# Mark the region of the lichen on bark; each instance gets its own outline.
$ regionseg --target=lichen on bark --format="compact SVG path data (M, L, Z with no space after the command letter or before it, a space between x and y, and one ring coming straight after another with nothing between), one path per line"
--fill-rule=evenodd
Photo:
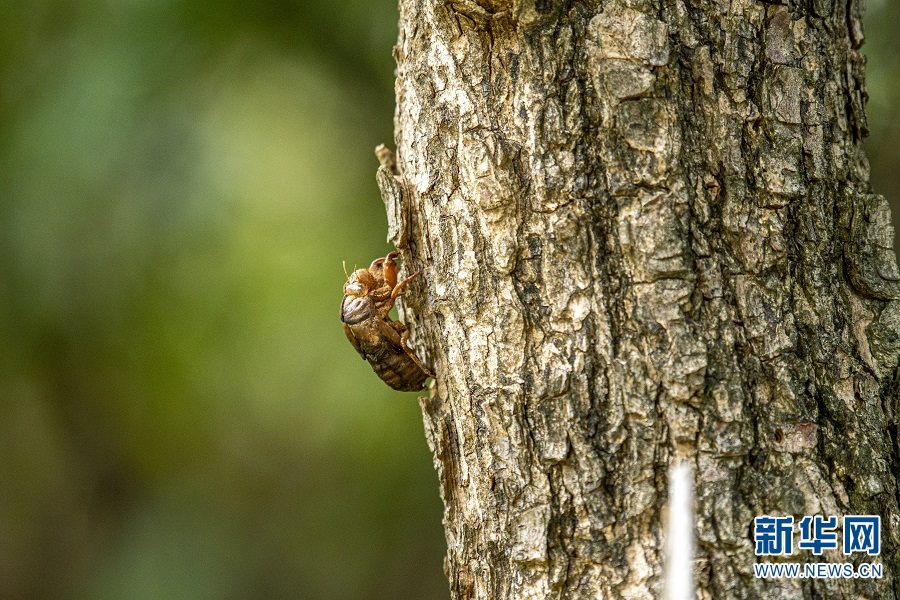
M452 595L457 599L656 598L662 593L661 556L667 468L676 458L690 462L696 475L697 585L699 598L893 597L898 556L896 401L900 327L897 274L886 203L871 191L861 141L865 127L859 7L854 0L822 0L784 6L755 0L558 2L543 0L402 0L397 60L396 158L383 156L379 177L391 217L391 235L410 267L426 274L405 297L402 313L415 346L439 374L432 397L422 400L426 432L441 482ZM768 581L753 578L752 519L760 514L882 515L884 579Z

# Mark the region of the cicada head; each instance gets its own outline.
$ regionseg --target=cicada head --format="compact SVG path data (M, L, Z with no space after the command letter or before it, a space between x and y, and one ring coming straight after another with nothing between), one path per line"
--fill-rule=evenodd
M370 294L377 283L371 273L365 269L360 269L353 272L349 277L343 288L344 292L341 309L341 319L343 323L355 324L372 317L375 313L374 302Z
M377 283L370 271L366 269L358 269L351 274L343 287L345 296L366 297L376 287Z

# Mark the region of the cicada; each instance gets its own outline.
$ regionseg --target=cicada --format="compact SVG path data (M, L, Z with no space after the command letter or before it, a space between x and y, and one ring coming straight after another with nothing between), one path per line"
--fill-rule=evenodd
M403 288L420 275L420 270L402 281L398 282L397 252L391 252L385 257L374 260L368 269L358 269L349 275L343 289L344 293L341 308L341 319L346 336L362 358L368 361L377 375L391 387L401 391L418 391L423 389L425 380L433 376L406 344L410 332L403 323L391 319L389 313L397 297L401 296Z

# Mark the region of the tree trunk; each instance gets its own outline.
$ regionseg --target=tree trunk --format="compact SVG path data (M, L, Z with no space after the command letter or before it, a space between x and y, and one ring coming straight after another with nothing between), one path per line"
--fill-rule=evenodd
M898 531L897 361L900 343L900 291L887 204L871 192L861 139L866 133L858 0L817 0L784 6L754 0L702 1L402 0L397 62L396 165L385 151L379 176L390 219L390 238L402 249L408 270L424 270L407 295L401 314L412 331L411 344L438 375L431 398L422 400L426 431L441 482L452 594L454 599L661 598L667 470L678 459L691 463L696 479L697 590L699 598L895 598ZM762 580L754 578L754 516L881 515L883 579ZM795 554L794 562L869 562L872 557L835 552Z

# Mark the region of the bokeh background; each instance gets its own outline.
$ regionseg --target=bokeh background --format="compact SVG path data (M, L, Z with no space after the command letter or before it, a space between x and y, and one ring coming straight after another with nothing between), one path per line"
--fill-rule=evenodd
M343 337L338 318L344 261L362 266L386 251L386 220L375 182L375 145L392 140L394 42L397 16L394 0L273 0L259 4L230 0L0 0L0 599L448 599L442 568L441 504L415 394L396 393L380 383ZM870 151L874 187L894 201L900 198L900 8L898 0L870 0L867 11Z

